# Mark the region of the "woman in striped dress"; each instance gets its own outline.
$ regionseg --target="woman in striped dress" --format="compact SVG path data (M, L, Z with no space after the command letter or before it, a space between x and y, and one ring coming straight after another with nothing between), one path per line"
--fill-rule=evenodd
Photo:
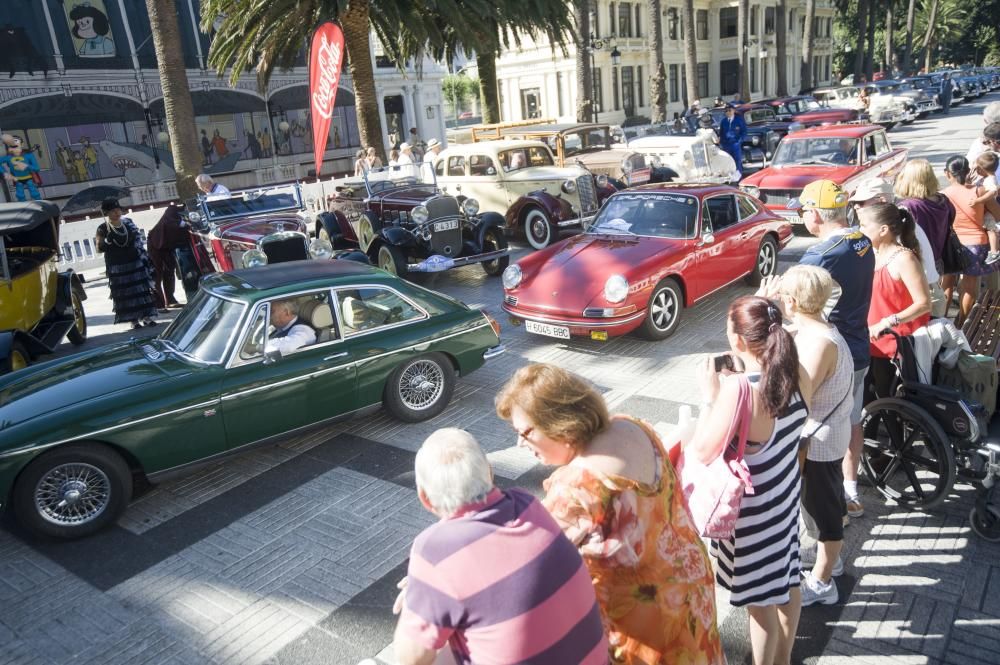
M800 491L800 472L798 462L799 438L808 414L806 402L810 395L809 380L800 367L794 341L781 324L781 314L772 302L757 296L745 296L734 300L727 313L727 334L733 355L742 361L753 389L752 414L745 457L752 477L753 493L744 495L733 538L712 542L712 551L718 560L717 583L730 591L730 603L735 606L747 606L754 665L789 665L802 602L799 591L798 526ZM721 376L715 370L713 357L708 358L699 377L704 400L696 431L684 452L704 463L711 462L736 442L724 440L737 406L738 382Z
M157 325L153 318L157 312L153 288L153 267L145 248L138 227L128 218L123 216L121 207L116 199L106 199L102 204L102 211L107 216L107 221L98 226L96 233L97 251L104 254L116 323L131 323L134 329Z

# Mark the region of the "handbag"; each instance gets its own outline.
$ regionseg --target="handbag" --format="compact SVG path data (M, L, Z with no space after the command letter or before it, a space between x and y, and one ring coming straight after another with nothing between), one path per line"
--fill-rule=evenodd
M971 263L971 258L965 249L954 230L953 225L955 217L954 207L952 207L949 217L948 233L946 236L941 252L942 274L956 274L964 272Z
M744 455L752 412L751 386L745 375L738 375L739 389L736 408L725 438L727 444L722 453L709 464L703 464L681 452L677 470L682 489L695 526L701 536L726 540L734 535L741 502L744 494L753 494L751 477ZM734 455L729 448L735 434L739 439Z

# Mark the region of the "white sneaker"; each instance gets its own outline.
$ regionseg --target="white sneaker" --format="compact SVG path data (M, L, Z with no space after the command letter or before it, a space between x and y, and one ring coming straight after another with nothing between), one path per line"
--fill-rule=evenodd
M800 558L800 564L803 569L810 569L815 565L817 556L817 546L807 548L800 548L799 556ZM831 574L835 577L841 576L844 572L844 563L839 554Z
M800 588L803 608L815 604L822 604L829 605L836 604L839 600L839 595L836 584L833 580L825 584L813 576L811 572L806 572L802 576Z
M1000 252L994 252L990 251L992 252L988 252L987 256L984 262L986 266L987 265L991 265L995 263L1000 260Z

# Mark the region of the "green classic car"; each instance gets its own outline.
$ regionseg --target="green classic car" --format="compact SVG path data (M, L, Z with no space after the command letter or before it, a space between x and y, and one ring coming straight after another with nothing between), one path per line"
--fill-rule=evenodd
M466 375L503 351L496 322L482 312L369 266L350 261L297 261L207 276L192 301L160 336L108 346L28 368L0 378L0 501L28 531L62 539L90 534L115 521L131 499L134 478L144 478L154 483L212 460L382 406L408 423L432 418L448 405L458 375ZM274 349L271 315L278 302L295 302L299 320L315 331L315 342L284 354Z

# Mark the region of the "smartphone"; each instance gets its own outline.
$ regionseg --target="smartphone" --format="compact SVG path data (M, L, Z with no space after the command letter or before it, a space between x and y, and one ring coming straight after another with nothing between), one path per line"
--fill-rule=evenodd
M719 373L725 370L732 372L736 371L732 356L728 354L722 354L714 357L714 368L717 373Z

